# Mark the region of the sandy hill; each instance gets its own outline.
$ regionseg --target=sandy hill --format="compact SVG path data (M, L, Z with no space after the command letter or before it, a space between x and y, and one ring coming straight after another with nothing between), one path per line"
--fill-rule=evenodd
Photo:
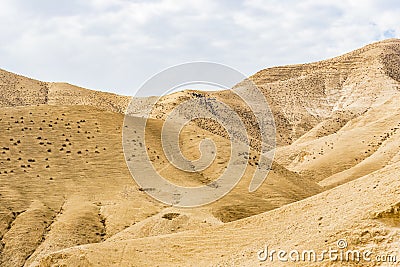
M239 114L252 138L248 165L244 160L246 170L240 183L222 199L204 207L184 209L164 205L154 200L135 184L127 168L122 150L123 115L131 98L76 87L68 84L40 82L0 70L0 266L151 266L164 265L195 266L261 266L291 265L277 262L258 262L257 251L268 245L273 249L326 249L336 246L337 239L346 239L351 249L371 250L375 253L397 253L399 258L400 198L398 173L400 166L400 90L400 40L393 39L372 44L339 57L315 63L265 69L248 78L261 89L271 108L277 128L277 149L272 169L263 185L254 193L248 193L249 182L257 167L261 134L249 107L230 91L206 92L188 90L161 97L151 112L146 143L154 168L174 183L194 186L208 184L228 165L230 144L225 131L213 121L197 120L185 127L180 136L181 152L190 158L197 158L199 141L210 137L216 144L217 158L206 170L196 173L190 173L174 168L163 154L160 137L163 121L171 110L180 103L199 96L224 102ZM139 121L141 114L155 98L135 98L132 113ZM343 265L337 262L307 263L316 266ZM139 156L133 153L126 160L133 163ZM237 86L249 94L245 81ZM363 263L362 267L380 265L376 263Z
M400 73L399 69L400 39L390 39L385 41L372 44L339 57L314 63L270 68L260 71L249 78L263 93L266 98L273 113L277 131L277 141L280 146L289 145L318 125L318 136L334 133L351 119L358 116L372 107L379 106L393 96L399 93ZM187 90L162 97L157 103L153 113L154 118L163 119L174 107L183 102L200 95L210 99L221 101L234 109L242 118L248 130L255 140L260 140L260 135L256 121L248 105L229 90L214 92L202 92L191 90ZM223 136L223 131L214 122L198 120L197 125L216 134ZM235 87L243 87L244 93L250 94L249 89L246 93L246 84L242 83ZM146 108L142 100L140 109ZM258 148L259 144L255 141L253 147Z
M131 98L114 94L102 92L86 89L66 83L55 83L43 82L32 79L3 70L0 69L0 106L5 107L26 106L42 104L57 105L85 105L97 107L101 109L117 112L124 112Z
M32 261L36 258L58 250L83 244L100 242L115 235L121 231L134 232L134 236L150 236L206 227L247 217L291 203L321 192L321 187L312 181L286 169L278 164L274 165L267 182L254 194L247 192L248 184L255 167L249 165L242 181L228 196L204 208L190 210L169 208L148 197L134 182L126 166L122 149L121 131L123 120L122 114L85 106L62 106L40 105L25 107L1 108L0 128L2 129L2 138L0 142L0 197L0 214L2 219L0 226L1 248L0 264L8 266L19 266ZM199 185L208 183L224 169L229 158L229 141L199 128L188 127L182 134L182 150L191 155L195 155L199 141L208 136L215 140L219 151L217 161L202 173L188 173L173 168L162 154L159 134L162 126L161 121L155 120L150 123L148 131L152 133L146 143L155 167L173 182L188 185ZM179 216L171 223L168 216Z
M314 63L270 68L262 70L249 78L263 93L267 99L274 116L275 123L278 132L277 141L279 145L289 145L316 126L322 123L319 128L319 135L332 133L352 119L370 108L381 104L399 92L400 73L399 69L400 47L400 39L389 39L384 41L372 44L338 57ZM38 104L65 105L88 105L115 112L124 112L132 98L85 89L65 83L51 83L41 82L0 70L1 106L16 106ZM242 118L248 130L256 140L261 139L257 124L248 105L230 91L206 92L188 90L162 97L157 103L152 114L154 118L163 119L176 106L182 102L200 95L204 97L221 101L232 107ZM223 135L223 131L214 122L198 120L198 126L219 135ZM153 102L137 98L136 112L148 108L146 105ZM254 148L260 147L255 140Z
M372 107L380 105L399 92L400 72L399 68L400 40L396 39L392 39L372 44L339 57L315 63L272 68L261 71L250 77L265 93L270 100L279 132L283 135L282 140L289 144L323 121L330 119L325 127L325 135L328 134L345 124L351 117L359 115ZM321 136L324 131L319 131Z
M138 238L132 235L125 239L110 239L101 243L79 246L55 252L40 260L37 264L74 266L78 265L137 266L261 266L394 266L385 263L369 262L302 262L279 262L275 255L275 261L258 262L257 252L268 246L270 250L300 251L313 250L319 255L325 249L338 249L337 241L343 239L348 243L348 249L361 251L361 253L367 250L376 255L398 255L400 240L399 190L400 182L397 174L400 169L398 162L383 170L310 198L258 215L231 223L198 230L154 237Z

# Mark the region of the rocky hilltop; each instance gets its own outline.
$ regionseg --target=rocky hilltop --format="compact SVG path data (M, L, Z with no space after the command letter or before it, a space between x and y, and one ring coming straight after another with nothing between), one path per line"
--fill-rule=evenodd
M260 71L249 78L264 91L269 100L275 115L276 124L282 136L282 143L290 144L305 133L323 121L329 119L337 122L338 127L345 124L349 119L383 103L399 92L400 72L399 64L400 50L400 40L395 39L385 41L372 44L339 57L315 63L271 68Z

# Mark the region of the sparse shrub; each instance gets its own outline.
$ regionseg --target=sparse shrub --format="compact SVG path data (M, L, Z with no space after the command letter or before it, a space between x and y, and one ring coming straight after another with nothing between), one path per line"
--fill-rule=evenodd
M170 220L174 220L172 219L179 217L180 214L178 213L167 213L163 215L162 218Z

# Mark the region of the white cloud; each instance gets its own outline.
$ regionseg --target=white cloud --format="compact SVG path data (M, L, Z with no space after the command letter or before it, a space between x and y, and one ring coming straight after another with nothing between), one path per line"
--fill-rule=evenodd
M61 80L92 88L131 94L150 76L171 65L196 60L207 60L227 64L249 75L262 68L276 65L314 61L340 54L381 39L400 36L400 5L394 0L379 1L375 0L358 1L342 0L335 1L295 0L202 1L196 0L181 1L175 0L143 1L117 0L62 1L44 0L2 0L0 32L0 67L44 80Z

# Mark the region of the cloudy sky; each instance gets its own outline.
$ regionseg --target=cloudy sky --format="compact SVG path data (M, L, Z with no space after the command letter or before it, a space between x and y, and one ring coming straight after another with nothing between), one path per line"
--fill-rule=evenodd
M0 68L45 81L65 81L89 88L129 95L133 95L143 82L158 72L170 66L190 61L211 61L228 65L248 75L264 68L279 65L310 62L336 56L376 41L400 36L400 5L397 0L338 0L334 1L312 0L299 1L295 0L180 0L72 0L66 1L44 0L0 0Z

